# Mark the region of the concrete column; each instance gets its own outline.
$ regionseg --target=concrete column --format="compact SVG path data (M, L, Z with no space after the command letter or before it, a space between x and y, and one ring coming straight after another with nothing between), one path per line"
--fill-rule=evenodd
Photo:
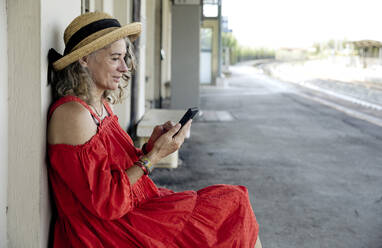
M190 107L195 107L199 106L199 73L200 41L200 21L201 9L200 5L193 5L195 4L185 5L178 4L173 6L172 17L172 22L173 26L172 33L172 53L171 94L171 100L170 107L173 109L184 109Z
M162 98L170 98L170 90L166 88L166 83L171 82L171 52L172 42L171 44L172 38L172 8L170 0L162 0L162 39L161 41L162 45L161 49L163 49L163 57L161 61L161 86Z
M162 34L161 25L162 25L161 18L161 6L162 2L160 1L154 1L155 9L155 14L154 12L155 17L154 36L154 40L151 42L154 42L154 61L155 65L154 70L155 70L154 79L154 95L155 107L161 107L162 103L161 101L162 96L161 87L161 60L160 56L161 46L161 32Z
M222 75L222 34L222 1L220 0L218 0L218 72L217 77L221 77Z
M125 131L129 127L131 108L131 83L129 83L128 90L126 93L127 94L125 99L123 103L119 104L115 104L113 110L115 113L119 118L119 122L121 126ZM132 1L126 0L115 0L114 3L114 17L118 19L121 24L122 25L126 25L126 24L131 22L132 18Z
M103 0L94 0L94 11L103 11Z
M9 247L48 247L50 216L50 206L48 190L48 181L46 169L46 134L47 112L50 102L50 89L47 83L47 57L48 49L52 47L61 52L63 51L63 42L62 38L64 29L74 17L80 14L81 8L81 1L71 0L67 1L53 0L41 0L37 3L33 0L7 1L8 37L8 83L9 108L8 131L9 135L8 146L9 150L8 157L9 164L8 171L8 204L7 227Z
M129 127L129 131L134 139L136 127L137 122L141 119L144 114L145 110L145 73L146 39L146 0L133 0L133 21L141 22L142 26L142 31L140 37L134 42L136 54L137 62L138 60L137 70L134 77L133 77L131 89L131 119Z
M95 5L95 10L105 12L113 16L118 19L121 25L125 25L131 22L132 18L132 1L126 0L114 0L116 1L108 0L93 0ZM131 105L131 84L129 83L128 89L126 93L127 94L123 103L114 105L113 110L119 118L119 123L124 130L127 130L130 121Z
M91 12L95 11L95 1L97 0L89 0L89 11Z
M146 61L145 68L146 66L145 85L145 104L146 110L150 108L154 107L154 103L155 99L154 95L155 73L155 27L155 0L147 0L146 13L146 36L147 40L146 49Z
M118 19L121 24L121 25L125 25L131 22L132 20L132 1L128 0L115 0L114 3L114 17Z
M103 11L112 15L114 15L114 9L113 0L103 0Z
M0 247L6 247L7 243L7 225L6 227L7 219L6 211L7 203L7 194L8 172L8 137L7 133L8 127L8 73L7 40L7 21L6 4L6 0L0 0L0 51L2 55L0 58L0 113L2 113L2 118L0 118L0 188Z
M114 7L113 0L91 0L94 1L94 9L95 11L99 11L107 13L111 15L114 15Z
M145 66L146 62L146 46L147 42L146 35L147 37L146 30L147 23L146 18L147 20L146 13L146 7L147 1L145 0L141 0L140 14L141 18L140 17L140 22L142 22L142 32L140 38L139 46L139 50L138 65L138 69L137 73L138 79L138 104L136 112L137 114L137 120L141 119L145 112L145 80L146 70Z
M146 109L159 107L160 95L161 95L160 88L160 74L161 60L160 62L161 24L160 14L161 8L161 1L155 0L147 0L146 13L146 69L145 67L146 75L146 85L145 89L146 101Z

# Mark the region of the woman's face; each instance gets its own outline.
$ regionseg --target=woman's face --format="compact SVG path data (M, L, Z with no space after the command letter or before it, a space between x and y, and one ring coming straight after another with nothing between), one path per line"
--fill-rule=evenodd
M84 58L80 62L83 66L87 67L96 86L98 90L104 91L105 90L114 90L118 88L118 85L122 77L123 73L126 73L128 69L124 60L124 58L126 55L126 42L122 39L113 43L109 46L96 52L95 53Z

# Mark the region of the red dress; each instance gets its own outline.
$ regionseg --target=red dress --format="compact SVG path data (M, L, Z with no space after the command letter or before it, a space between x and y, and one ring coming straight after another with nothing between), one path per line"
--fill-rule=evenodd
M85 144L75 146L63 144L49 145L48 150L50 162L49 176L53 191L58 214L55 225L54 238L54 247L150 247L171 248L180 247L184 248L217 247L253 247L257 239L258 225L250 204L246 188L242 186L222 185L215 185L196 191L175 192L162 188L158 188L148 176L143 176L132 186L124 170L132 166L142 154L141 150L134 147L132 140L124 130L119 125L117 116L113 114L109 106L105 103L109 116L100 122L97 133ZM57 107L68 101L77 101L90 111L94 118L98 118L85 102L76 97L66 96L54 103L49 112L49 118Z

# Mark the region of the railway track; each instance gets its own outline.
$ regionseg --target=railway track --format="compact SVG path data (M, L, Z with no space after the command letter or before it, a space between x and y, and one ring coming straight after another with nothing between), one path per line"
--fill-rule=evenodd
M382 127L382 83L370 81L350 80L346 80L346 81L323 76L298 81L283 77L283 74L277 74L276 67L281 65L286 62L264 61L258 61L254 66L269 76L304 88L302 95L316 101L341 111L358 118L363 119L378 125ZM297 73L298 69L293 71Z

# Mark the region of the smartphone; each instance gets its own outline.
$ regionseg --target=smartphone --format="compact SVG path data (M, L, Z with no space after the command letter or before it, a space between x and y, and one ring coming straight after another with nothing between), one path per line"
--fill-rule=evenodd
M180 129L191 119L193 119L198 112L200 110L196 107L192 107L194 108L189 108L185 114L184 115L179 122L181 124L181 128ZM173 136L177 135L180 130L179 131Z

